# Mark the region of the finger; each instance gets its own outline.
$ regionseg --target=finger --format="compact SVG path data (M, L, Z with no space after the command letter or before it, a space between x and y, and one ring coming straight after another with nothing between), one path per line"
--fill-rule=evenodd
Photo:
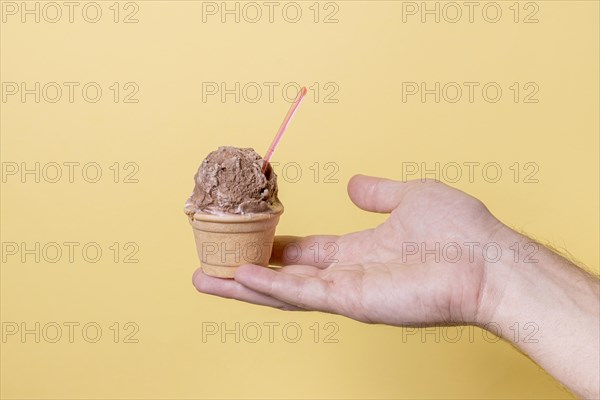
M328 292L329 286L327 282L315 276L304 276L282 270L278 272L265 268L254 265L248 264L238 268L235 275L235 280L248 288L305 310L313 310L331 312L328 302Z
M275 237L270 263L282 266L293 264L298 264L314 266L320 268L325 268L335 261L330 257L337 248L337 244L338 236L330 235L314 235L305 237L285 236L279 236Z
M301 276L312 277L317 276L320 270L318 267L311 266L307 265L287 265L277 270L287 273L289 273Z
M402 198L409 188L414 186L417 181L402 182L381 178L360 175L356 175L348 182L348 193L353 203L363 210L381 213L388 213L392 211L399 205Z
M254 304L267 306L284 310L291 310L298 311L302 309L277 299L256 291L244 286L235 280L218 278L207 275L199 268L193 273L193 283L198 291L207 294L215 295L226 298L234 299Z

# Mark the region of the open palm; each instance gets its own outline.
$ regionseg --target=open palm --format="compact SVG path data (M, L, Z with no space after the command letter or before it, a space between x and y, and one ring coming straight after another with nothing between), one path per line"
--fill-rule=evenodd
M378 227L340 236L279 237L275 240L271 263L284 266L277 271L253 265L244 265L237 270L234 281L207 276L199 269L194 273L193 282L199 291L224 297L290 310L316 310L344 315L360 321L396 325L424 325L446 323L476 323L477 313L488 262L484 251L504 226L487 209L479 200L439 182L418 180L403 182L356 175L348 184L348 192L352 201L360 208L370 212L390 213L389 218Z

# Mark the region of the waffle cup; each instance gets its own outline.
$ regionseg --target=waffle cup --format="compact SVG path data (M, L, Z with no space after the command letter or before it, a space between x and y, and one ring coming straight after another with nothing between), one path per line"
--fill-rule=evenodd
M267 267L270 259L276 227L284 208L281 207L274 212L268 213L246 214L241 215L233 214L217 215L197 212L190 216L190 223L193 229L198 254L203 272L208 275L223 278L233 278L237 267L243 264L254 264Z

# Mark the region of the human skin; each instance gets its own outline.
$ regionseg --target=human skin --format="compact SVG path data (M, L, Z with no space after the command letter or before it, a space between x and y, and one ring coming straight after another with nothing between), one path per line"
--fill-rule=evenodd
M351 200L363 210L389 214L388 219L378 227L340 236L276 237L271 263L284 266L277 271L254 265L242 265L236 272L234 281L207 276L199 269L194 273L193 284L201 292L287 310L313 310L343 315L362 322L404 326L433 326L453 324L475 325L487 329L511 342L580 398L599 398L600 394L600 281L566 259L506 226L492 215L482 202L465 193L439 182L418 180L402 182L358 175L350 180L348 190ZM534 340L526 340L523 334L515 335L515 326L522 330L525 325L536 329ZM426 251L437 248L450 250L438 257ZM322 257L315 258L315 243L321 250L334 248L335 252L322 251Z

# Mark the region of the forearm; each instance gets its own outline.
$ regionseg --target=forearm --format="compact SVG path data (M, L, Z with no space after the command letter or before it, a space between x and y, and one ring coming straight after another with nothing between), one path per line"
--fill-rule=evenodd
M501 261L486 267L486 283L482 289L480 311L478 318L480 325L500 328L498 333L511 342L572 391L585 398L598 398L600 394L600 281L540 244L532 259L521 256L516 260L514 251L505 252ZM509 248L516 249L515 243L522 249L524 244L533 243L531 239L507 229L498 240L503 250ZM529 330L515 334L527 324Z

